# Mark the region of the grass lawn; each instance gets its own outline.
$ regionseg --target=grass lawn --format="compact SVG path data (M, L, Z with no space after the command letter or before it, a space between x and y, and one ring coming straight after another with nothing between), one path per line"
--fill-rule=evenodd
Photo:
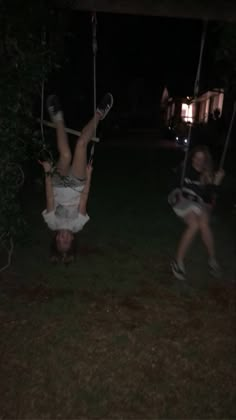
M0 419L101 419L105 420L186 419L236 419L236 386L235 377L236 365L235 308L236 298L235 275L235 216L231 209L219 207L212 220L219 256L224 270L223 279L216 281L207 273L207 259L198 237L192 247L187 258L188 281L177 282L170 273L169 263L184 225L173 214L166 201L170 169L179 159L175 151L104 147L96 146L93 183L89 205L90 221L79 236L79 255L76 263L68 267L51 265L48 260L49 233L40 215L44 206L43 193L36 185L28 200L26 214L31 227L25 240L16 250L11 267L1 274L0 285L0 337L1 368L0 383Z

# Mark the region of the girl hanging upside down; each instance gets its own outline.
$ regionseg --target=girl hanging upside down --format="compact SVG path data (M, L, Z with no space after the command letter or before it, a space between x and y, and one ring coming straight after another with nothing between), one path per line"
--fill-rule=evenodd
M168 200L173 209L178 216L184 220L186 227L184 232L180 240L177 250L176 257L171 264L172 271L175 277L185 281L186 275L184 261L187 252L197 232L200 232L203 243L205 245L208 255L208 263L211 274L216 277L220 277L220 268L215 255L214 240L209 221L214 197L217 190L224 176L224 172L222 169L215 173L213 171L212 159L206 146L199 146L192 151L186 166L183 183L183 186L180 190L180 180L178 187L170 193Z
M45 173L46 203L46 209L41 213L49 228L54 232L53 242L51 247L52 255L51 257L52 261L62 261L67 263L73 260L75 256L75 234L83 229L84 225L88 222L87 205L90 187L92 172L92 161L87 165L87 147L93 136L100 121L104 119L110 110L113 104L113 98L111 94L107 93L99 105L94 116L83 129L80 136L77 141L73 158L72 157L64 124L64 120L63 113L59 104L58 98L54 95L49 96L47 103L48 111L52 121L55 123L57 136L57 145L59 153L59 159L54 169L52 163L47 161L39 161L43 168Z

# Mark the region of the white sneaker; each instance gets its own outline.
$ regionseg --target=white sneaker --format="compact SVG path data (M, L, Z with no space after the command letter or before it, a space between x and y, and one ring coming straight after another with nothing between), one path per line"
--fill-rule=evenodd
M178 279L181 280L186 280L186 274L184 268L180 267L180 265L176 262L178 261L174 260L171 263L171 267L173 275Z
M220 266L216 260L217 259L211 258L213 259L209 259L208 263L209 269L209 271L212 276L216 278L220 278L221 276L222 275Z

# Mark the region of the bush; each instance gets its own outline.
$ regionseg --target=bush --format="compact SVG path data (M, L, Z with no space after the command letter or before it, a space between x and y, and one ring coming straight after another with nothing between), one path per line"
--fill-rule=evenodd
M0 93L1 100L0 117L0 143L1 147L0 168L0 245L6 246L6 241L13 241L22 231L25 225L19 201L19 191L24 183L24 165L34 154L34 138L38 136L35 130L35 120L33 114L33 109L37 97L39 101L41 91L42 81L46 80L55 65L58 48L58 39L57 35L58 23L58 14L42 1L34 2L27 0L20 2L16 0L6 0L1 2L0 9ZM49 35L48 27L52 31Z

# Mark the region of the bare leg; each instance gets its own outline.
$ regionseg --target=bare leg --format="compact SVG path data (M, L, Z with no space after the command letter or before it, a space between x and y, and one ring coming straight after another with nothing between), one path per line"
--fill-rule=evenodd
M96 111L95 115L88 123L83 129L79 138L78 138L76 146L72 163L72 172L74 176L81 178L86 178L87 156L87 147L92 138L95 133L95 129L97 126L101 118L101 114L97 112Z
M187 227L182 236L177 250L176 259L178 263L183 263L186 254L188 249L192 242L194 237L199 229L199 225L198 216L192 212L191 212L184 219L187 225Z
M57 145L59 153L59 159L57 163L57 168L59 172L62 176L64 176L68 175L70 167L71 161L71 153L66 132L65 131L64 122L60 120L61 121L56 121L56 127L57 141Z
M214 243L213 235L211 229L209 225L209 216L207 212L204 212L201 216L199 220L199 226L202 240L207 250L209 258L215 258L215 254Z

